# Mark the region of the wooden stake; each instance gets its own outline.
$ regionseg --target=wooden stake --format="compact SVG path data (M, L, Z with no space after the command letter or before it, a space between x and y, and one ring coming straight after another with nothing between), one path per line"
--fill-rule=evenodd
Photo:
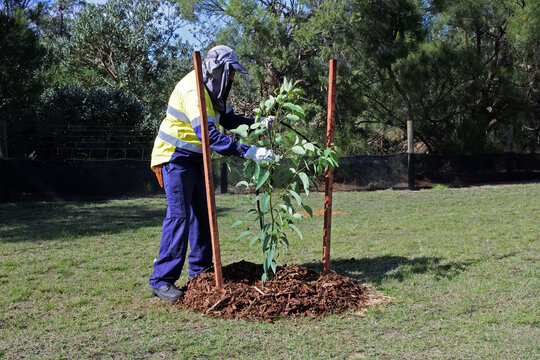
M329 273L330 268L330 248L332 204L333 171L330 166L327 166L325 180L325 205L324 220L323 243L323 274ZM328 110L327 117L327 148L333 148L334 136L335 111L336 105L336 59L330 59L329 78Z
M218 227L216 209L212 166L209 139L209 134L206 107L205 94L205 87L203 82L200 52L194 50L193 55L197 84L200 113L201 127L202 148L205 178L207 202L209 220L210 226L214 265L215 278L217 289L222 291L223 287L222 267L220 252Z

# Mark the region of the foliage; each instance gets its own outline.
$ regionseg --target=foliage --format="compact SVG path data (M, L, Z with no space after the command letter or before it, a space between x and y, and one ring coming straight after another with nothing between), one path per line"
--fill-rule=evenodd
M223 43L227 44L236 50L241 62L245 63L250 72L251 79L255 82L256 96L252 96L254 91L238 94L244 102L248 102L255 106L260 98L268 98L285 78L303 78L304 88L310 89L305 96L310 100L304 107L308 121L298 124L312 139L322 140L321 131L324 127L326 94L323 90L327 81L328 59L321 56L320 32L332 24L325 7L321 5L321 1L264 1L252 0L248 1L212 0L177 0L186 15L200 19L208 18L221 20L212 24L214 28L212 44ZM337 120L338 124L343 117L339 111L347 112L346 107L338 109ZM315 18L323 23L312 23Z
M188 70L189 64L187 50L177 31L186 25L170 2L166 0L157 1L151 0L137 1L130 0L110 1L104 4L87 4L72 23L71 37L65 41L67 63L70 69L83 79L98 81L88 86L107 87L121 90L135 97L146 105L145 126L156 127L163 116L164 105L177 80ZM85 74L98 74L88 79Z
M41 60L44 52L39 43L39 38L31 28L22 9L11 12L0 12L0 121L5 121L8 134L24 136L28 131L27 121L33 118L34 105L32 100L37 97L42 89L41 77L39 72ZM19 155L13 151L10 138L8 156Z
M41 89L77 86L89 92L99 89L123 92L143 104L143 119L137 126L153 132L162 117L167 98L175 84L188 70L191 64L189 44L181 39L183 33L191 30L199 46L223 43L235 49L251 75L240 80L231 97L240 113L248 116L260 99L269 97L285 78L302 78L307 100L303 108L306 117L295 126L310 138L320 142L324 135L328 59L335 58L338 64L336 124L336 142L345 155L390 153L405 151L406 120L414 121L415 140L422 142L431 153L477 153L505 151L508 126L513 124L514 152L537 152L540 144L540 89L538 61L540 57L540 6L537 1L409 0L284 0L272 1L250 0L124 0L87 4L82 0L55 0L44 3L32 0L5 0L0 3L3 18L18 24L19 30L3 28L1 37L11 31L12 41L20 41L19 46L2 43L0 92L2 118L7 120L10 134L22 132L33 112Z
M233 226L246 226L245 231L240 234L238 238L250 237L250 246L258 241L262 246L262 253L265 258L263 265L264 273L261 281L265 281L276 273L277 262L281 249L289 247L289 237L286 230L294 231L301 239L302 235L295 223L305 217L297 210L302 209L312 218L312 208L304 203L301 194L309 195L310 183L316 185L314 176L323 174L327 166L333 168L337 166L337 153L332 149L323 149L301 136L294 130L294 126L305 117L304 109L297 104L304 92L286 78L277 92L261 103L259 108L254 110L257 118L252 126L243 125L232 131L245 139L249 139L258 146L271 149L276 155L273 161L256 163L247 159L244 164L244 175L247 180L239 182L237 186L245 186L247 190L255 190L256 194L251 200L251 208L247 211L245 219L236 221ZM276 116L269 129L261 123L261 119L267 116ZM256 229L254 223L259 223L261 229Z
M23 11L20 9L11 15L0 11L0 109L13 103L21 104L21 99L27 98L38 92L41 86L38 75L38 70L43 51L39 44L39 38L30 27L26 19Z

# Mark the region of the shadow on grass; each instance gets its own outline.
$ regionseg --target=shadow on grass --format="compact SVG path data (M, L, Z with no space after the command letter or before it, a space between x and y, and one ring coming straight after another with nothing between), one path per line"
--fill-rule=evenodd
M34 203L21 203L9 204L0 206L0 242L29 242L60 239L67 240L74 240L78 237L85 236L93 236L103 234L114 234L126 231L133 231L145 227L156 227L160 231L166 212L166 202L161 206L155 204L129 203L118 205L112 205L106 202L56 202L46 203L36 202ZM217 207L217 214L223 214L231 209Z
M432 274L438 280L446 278L450 279L465 271L467 267L474 263L473 261L467 262L457 262L443 263L444 259L435 257L426 257L410 258L399 256L379 256L381 257L354 259L356 258L331 260L330 269L341 275L359 280L376 285L378 285L387 280L396 279L400 282L416 274ZM302 265L318 271L322 271L322 263L308 263Z

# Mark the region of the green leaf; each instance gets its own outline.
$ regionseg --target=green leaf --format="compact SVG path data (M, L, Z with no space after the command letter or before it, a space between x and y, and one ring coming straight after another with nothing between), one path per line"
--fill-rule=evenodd
M308 196L309 194L309 180L308 176L304 172L300 172L298 175L302 181L304 189L304 190Z
M297 193L300 193L300 187L297 182L293 182L290 184L291 190L292 190Z
M280 237L281 240L285 245L288 250L289 247L289 243L288 239L284 233L282 233Z
M260 237L265 239L266 242L267 240L266 238L270 236L269 234L268 236L268 232L270 229L270 224L265 224L261 230L261 235Z
M301 233L298 228L294 224L290 223L287 225L292 229L299 235L300 239L302 239L303 238Z
M258 163L256 164L255 165L255 166L253 174L253 179L256 180L259 178L260 169L260 165Z
M298 105L287 102L283 104L283 108L287 109L293 112L294 112L295 115L299 116L300 119L304 119L305 117L305 115L303 109Z
M303 147L298 145L297 146L293 146L291 150L295 153L300 155L304 155L306 153Z
M303 113L303 109L298 105L288 102L283 104L283 108L290 110L296 113Z
M235 207L241 205L249 203L249 201L245 200L240 200L236 202L235 202L233 206Z
M265 193L261 201L261 209L262 213L266 213L268 211L268 207L270 198L270 195L267 193Z
M293 218L297 220L301 220L304 219L304 215L298 213L294 213L296 214L293 214Z
M259 237L255 235L256 236L253 236L251 240L249 246L251 247L258 239L259 241Z
M238 220L236 221L230 226L234 228L235 227L244 223L246 221L242 220Z
M259 174L257 181L257 183L256 190L257 190L262 186L264 185L270 174L270 170L268 169L263 169Z
M331 155L331 157L333 161L333 167L338 167L338 156L336 152L332 152Z
M276 249L274 248L272 248L268 253L266 260L268 263L268 265L270 265L274 258L275 253Z
M286 117L286 119L292 122L296 122L300 120L299 116L298 116L294 114L287 114Z
M311 143L307 143L303 145L304 149L314 152L315 150L315 148L313 144Z
M249 134L249 138L254 138L262 134L268 130L264 127L262 127L254 131Z
M260 140L258 140L256 145L259 147L269 147L270 143L268 139L264 138ZM279 161L277 160L276 160L277 162Z
M246 220L249 216L254 215L258 215L258 214L257 210L253 209L250 209L246 214Z
M292 85L293 84L289 82L285 76L284 79L284 80L281 86L280 91L281 92L289 92L291 89Z
M277 265L275 260L272 260L271 263L271 268L274 274L276 274L276 271Z
M249 230L248 230L246 231L245 231L238 236L237 239L240 239L247 236L252 234L253 233Z
M303 204L302 203L302 200L299 194L296 192L292 190L288 190L289 194L291 194L298 204L299 205Z
M286 205L280 205L285 209L287 213L292 214L292 213L294 210L294 209L290 201L291 201L289 197L287 196L283 196L282 199L285 204Z
M307 205L303 205L303 207L304 209L311 219L313 219L313 212L311 207Z
M266 114L267 113L269 113L275 105L276 103L276 99L273 97L275 96L270 95L270 96L266 101L264 105L265 105Z
M236 184L237 187L244 186L247 188L249 188L249 183L246 181L241 181Z
M267 274L266 272L261 276L261 280L263 283L266 282L267 278Z
M240 135L241 137L245 137L247 136L247 132L249 128L249 126L245 124L243 124L241 125L235 129L229 130L231 132Z

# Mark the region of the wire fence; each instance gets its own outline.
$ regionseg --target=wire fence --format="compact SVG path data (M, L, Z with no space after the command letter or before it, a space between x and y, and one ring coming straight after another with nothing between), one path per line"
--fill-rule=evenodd
M121 160L56 160L0 159L0 201L10 201L44 199L62 200L81 199L96 199L163 194L163 190L159 186L148 160L125 159ZM438 184L445 184L449 186L468 186L474 184L523 181L540 181L540 154L527 154L506 153L502 154L448 156L442 155L417 155L415 180L418 187L429 187ZM407 161L407 153L382 156L366 156L344 157L339 159L340 166L335 170L335 191L360 190L370 190L407 187L408 182ZM228 174L221 172L223 162L218 159L213 161L214 185L234 192L242 191L234 185L242 179L243 159L233 157Z
M53 144L54 148L54 156L58 159L104 160L118 159L122 158L139 159L144 160L150 157L155 135L150 134L148 130L142 130L131 127L123 126L71 126L66 128L61 128L55 129L57 136Z

